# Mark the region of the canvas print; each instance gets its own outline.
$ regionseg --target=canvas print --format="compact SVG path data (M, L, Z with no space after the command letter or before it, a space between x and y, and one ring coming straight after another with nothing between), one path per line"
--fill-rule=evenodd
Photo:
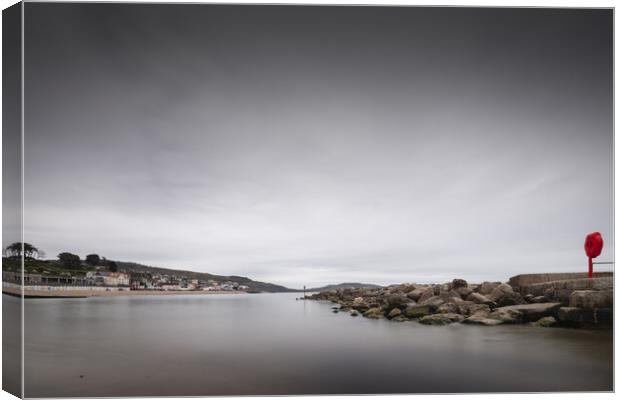
M2 240L3 390L27 398L553 392L613 392L614 233L613 228L613 9L550 8L191 4L22 2L3 10L3 213Z

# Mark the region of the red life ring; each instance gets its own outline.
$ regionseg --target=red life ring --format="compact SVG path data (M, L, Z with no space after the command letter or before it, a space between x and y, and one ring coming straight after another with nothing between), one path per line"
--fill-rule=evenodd
M585 242L584 247L586 254L589 258L596 258L601 254L603 246L603 240L602 235L598 232L594 232L587 235Z

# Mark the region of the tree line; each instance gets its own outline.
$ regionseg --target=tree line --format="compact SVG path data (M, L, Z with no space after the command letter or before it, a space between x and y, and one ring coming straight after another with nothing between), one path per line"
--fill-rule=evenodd
M62 252L57 255L57 260L56 262L66 268L73 269L78 269L84 266L106 266L111 272L118 272L118 265L113 261L108 260L104 257L101 257L97 254L87 254L83 263L80 256L69 252ZM4 248L4 253L6 257L15 258L21 258L22 256L27 260L34 260L36 259L43 260L46 256L45 252L29 243L16 242Z

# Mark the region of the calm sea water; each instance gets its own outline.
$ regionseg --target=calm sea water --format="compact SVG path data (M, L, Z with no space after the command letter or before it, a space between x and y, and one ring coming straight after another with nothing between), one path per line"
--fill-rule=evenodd
M521 326L482 327L461 325L434 327L411 322L399 323L331 313L331 303L295 300L296 294L242 294L120 297L112 298L26 300L25 371L26 397L73 396L240 395L466 392L541 391L612 391L613 338L611 331L556 329ZM17 300L3 296L3 303Z

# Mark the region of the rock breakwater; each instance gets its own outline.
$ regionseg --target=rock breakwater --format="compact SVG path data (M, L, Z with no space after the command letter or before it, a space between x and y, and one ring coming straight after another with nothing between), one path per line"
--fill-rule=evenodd
M455 279L451 282L442 284L418 284L408 283L376 288L347 288L317 293L306 297L306 299L330 301L339 305L331 308L336 313L348 313L352 316L361 316L375 319L384 318L399 322L412 320L429 325L443 325L458 323L492 326L502 324L512 324L529 323L542 327L565 326L578 327L611 326L613 292L608 285L600 285L602 290L593 290L595 285L589 285L588 290L575 290L570 293L566 293L559 299L549 291L532 293L525 288L514 287L506 283L496 282L484 282L480 284L470 284L462 279ZM576 285L574 289L581 289L581 285ZM565 284L561 288L569 286Z

